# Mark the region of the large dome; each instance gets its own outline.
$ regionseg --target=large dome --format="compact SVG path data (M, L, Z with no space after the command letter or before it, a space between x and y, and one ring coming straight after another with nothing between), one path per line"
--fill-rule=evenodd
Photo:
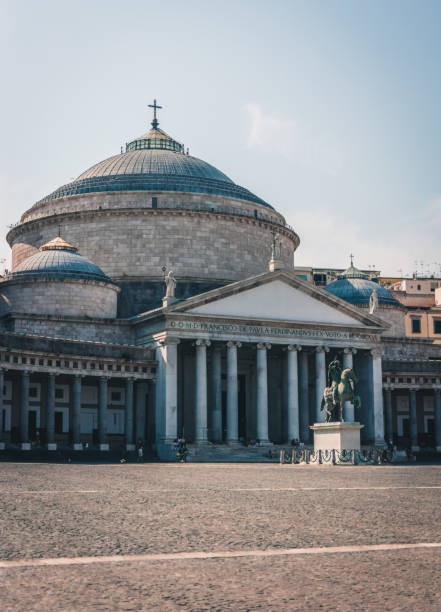
M126 145L126 152L111 157L96 164L81 174L76 180L61 187L38 202L36 206L62 197L99 192L138 191L167 191L211 194L254 202L272 209L269 204L243 187L237 185L227 176L213 166L202 160L185 154L183 146L157 127Z

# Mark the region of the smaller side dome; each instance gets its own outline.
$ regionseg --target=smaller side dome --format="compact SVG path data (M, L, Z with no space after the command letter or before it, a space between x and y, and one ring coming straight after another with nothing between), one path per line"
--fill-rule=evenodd
M370 301L370 297L373 291L377 291L379 305L388 306L400 307L399 303L390 293L387 289L376 282L369 279L367 275L360 270L354 267L352 260L351 265L341 274L337 280L332 282L324 288L328 292L354 305L368 306Z
M95 264L80 254L76 248L68 243L60 237L57 237L40 247L39 252L35 253L20 263L4 280L32 279L41 278L73 278L91 280L114 284L112 280Z
M0 316L9 312L13 314L66 316L108 319L114 319L117 314L117 299L120 288L96 265L78 253L77 249L59 237L58 237L40 247L39 251L22 262L0 282L1 295L0 308ZM54 327L45 327L43 332L49 335L71 333L75 333L75 328L58 330Z

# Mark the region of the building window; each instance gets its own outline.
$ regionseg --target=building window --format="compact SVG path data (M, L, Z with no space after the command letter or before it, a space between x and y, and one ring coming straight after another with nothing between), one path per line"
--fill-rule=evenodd
M60 388L56 388L55 391L55 398L58 399L63 399L64 397L64 390Z
M121 401L121 392L119 391L112 391L111 394L111 401L113 402L117 402Z
M418 334L416 333L421 333L421 319L419 318L413 318L411 319L412 323L412 333Z
M29 397L32 398L37 398L38 394L37 389L37 387L30 387L29 390Z
M158 198L156 197L152 197L152 207L153 209L157 209L158 203Z
M434 333L437 334L441 334L441 319L434 319L433 324L434 322Z
M419 283L417 286L417 290L420 291L421 290L421 286Z

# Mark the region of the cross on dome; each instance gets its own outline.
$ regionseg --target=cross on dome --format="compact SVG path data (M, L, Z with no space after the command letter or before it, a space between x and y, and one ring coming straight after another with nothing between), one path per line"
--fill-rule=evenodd
M154 115L153 120L151 124L153 128L157 128L159 124L158 120L157 122L157 117L156 113L157 109L161 109L164 107L157 105L156 100L155 98L153 104L148 104L149 108L153 108L154 110Z

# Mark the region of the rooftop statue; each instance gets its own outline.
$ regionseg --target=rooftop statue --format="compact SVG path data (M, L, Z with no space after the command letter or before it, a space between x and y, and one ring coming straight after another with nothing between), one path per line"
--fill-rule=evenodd
M164 279L166 286L166 293L165 298L175 297L175 291L177 282L175 277L174 276L173 271L169 271L168 275L166 275Z
M358 409L362 406L360 396L355 394L355 386L358 381L356 374L351 368L342 369L338 359L334 359L329 365L328 370L328 386L324 389L321 405L321 410L326 412L326 422L344 422L343 411L344 403L348 401L354 404L354 408Z
M378 307L379 300L378 299L378 293L376 289L374 289L371 294L370 296L369 305L369 314L374 314Z

